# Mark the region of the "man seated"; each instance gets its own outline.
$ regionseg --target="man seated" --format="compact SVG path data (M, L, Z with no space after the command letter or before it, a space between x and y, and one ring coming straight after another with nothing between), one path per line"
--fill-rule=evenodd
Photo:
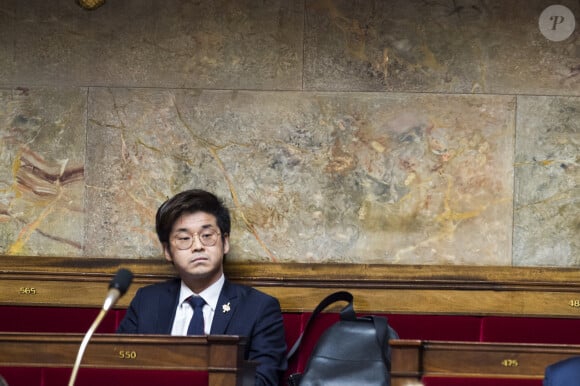
M250 287L233 283L225 278L223 268L224 256L229 251L230 219L229 211L215 195L202 190L188 190L174 196L160 206L156 215L156 230L166 260L174 266L180 278L140 288L131 302L126 314L117 331L119 333L186 335L207 334L235 335L248 337L244 359L257 362L255 386L278 386L287 365L285 336L281 309L277 299Z

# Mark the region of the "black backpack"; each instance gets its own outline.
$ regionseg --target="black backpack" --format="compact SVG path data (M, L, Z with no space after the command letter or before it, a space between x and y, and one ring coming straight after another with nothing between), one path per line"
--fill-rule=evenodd
M287 357L289 361L297 351L308 327L320 312L330 305L338 301L345 301L349 303L340 311L340 320L328 328L319 338L303 373L296 373L289 376L288 385L293 386L356 386L390 386L390 363L391 352L388 339L398 339L398 335L389 325L385 317L371 316L357 317L353 305L353 295L343 290L332 294L323 299L313 312L306 325L304 330L288 353Z

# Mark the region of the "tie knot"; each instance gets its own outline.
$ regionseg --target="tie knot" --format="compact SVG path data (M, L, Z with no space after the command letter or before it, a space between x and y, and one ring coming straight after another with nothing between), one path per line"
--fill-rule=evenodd
M202 297L196 296L191 296L187 300L191 306L195 309L202 308L205 304L206 303L204 299Z

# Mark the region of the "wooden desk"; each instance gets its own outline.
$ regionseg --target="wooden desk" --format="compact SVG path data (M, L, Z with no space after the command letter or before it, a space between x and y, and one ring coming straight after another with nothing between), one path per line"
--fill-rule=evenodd
M161 335L141 335L95 334L86 348L79 372L84 368L125 369L152 369L208 371L210 385L237 386L254 385L255 364L244 361L243 357L246 341L244 337L215 335L200 337L180 337ZM68 367L72 369L84 334L0 333L0 367Z
M416 381L426 376L465 377L498 378L514 378L543 379L545 367L560 360L580 354L580 345L522 344L471 342L431 341L409 340L392 340L391 344L392 348L392 381L391 386L402 386L411 381Z

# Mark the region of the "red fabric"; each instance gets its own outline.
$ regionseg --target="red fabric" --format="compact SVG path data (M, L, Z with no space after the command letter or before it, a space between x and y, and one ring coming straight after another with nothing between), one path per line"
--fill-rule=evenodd
M487 317L483 319L482 328L482 341L491 342L523 343L566 344L580 344L580 319L538 318L508 317Z
M40 368L9 367L0 367L0 374L6 381L9 386L37 386L42 385L42 369ZM64 386L68 383L63 383Z
M383 314L402 339L470 341L529 343L580 344L580 335L576 333L580 328L580 319L549 318L500 317L488 316L484 317L453 315ZM84 333L89 329L101 309L93 308L26 306L0 306L0 331L9 332L35 332L58 333L63 332ZM311 351L317 338L325 329L338 320L338 313L322 313L317 320L309 336L304 338L302 350L303 356ZM311 313L283 313L288 347L290 348L302 330ZM97 329L97 333L114 333L127 310L120 310L110 310Z
M115 332L121 323L126 313L126 309L118 309L120 310L115 310L115 323L114 330Z
M286 342L288 352L292 347L297 340L303 328L302 323L302 317L300 313L284 313L283 316L284 321ZM289 366L284 378L286 380L289 376L297 371L297 360L292 360L289 364Z
M72 333L85 333L91 326L101 309L88 308L66 307L49 307L37 306L33 307L13 306L0 306L0 331L7 332L34 332L57 333L71 332ZM99 333L110 333L115 332L116 324L116 320L115 309L108 312L100 324L96 332Z
M81 368L77 374L75 386L131 385L180 386L195 386L208 385L209 380L208 373L199 371L155 370L103 369ZM72 365L71 369L57 368L52 368L44 369L44 377L42 386L60 386L67 385L71 375ZM22 385L23 386L35 386L34 384ZM9 381L9 386L13 385Z
M480 337L481 321L481 317L450 315L421 315L394 314L390 315L385 315L388 319L390 325L398 334L401 339L440 340L469 341L478 341Z
M498 378L473 378L465 377L467 378L445 377L423 377L423 386L542 386L543 381L540 379L520 379Z
M289 350L294 343L298 338L302 329L301 320L301 315L298 313L284 313L283 316L285 331L286 343Z

